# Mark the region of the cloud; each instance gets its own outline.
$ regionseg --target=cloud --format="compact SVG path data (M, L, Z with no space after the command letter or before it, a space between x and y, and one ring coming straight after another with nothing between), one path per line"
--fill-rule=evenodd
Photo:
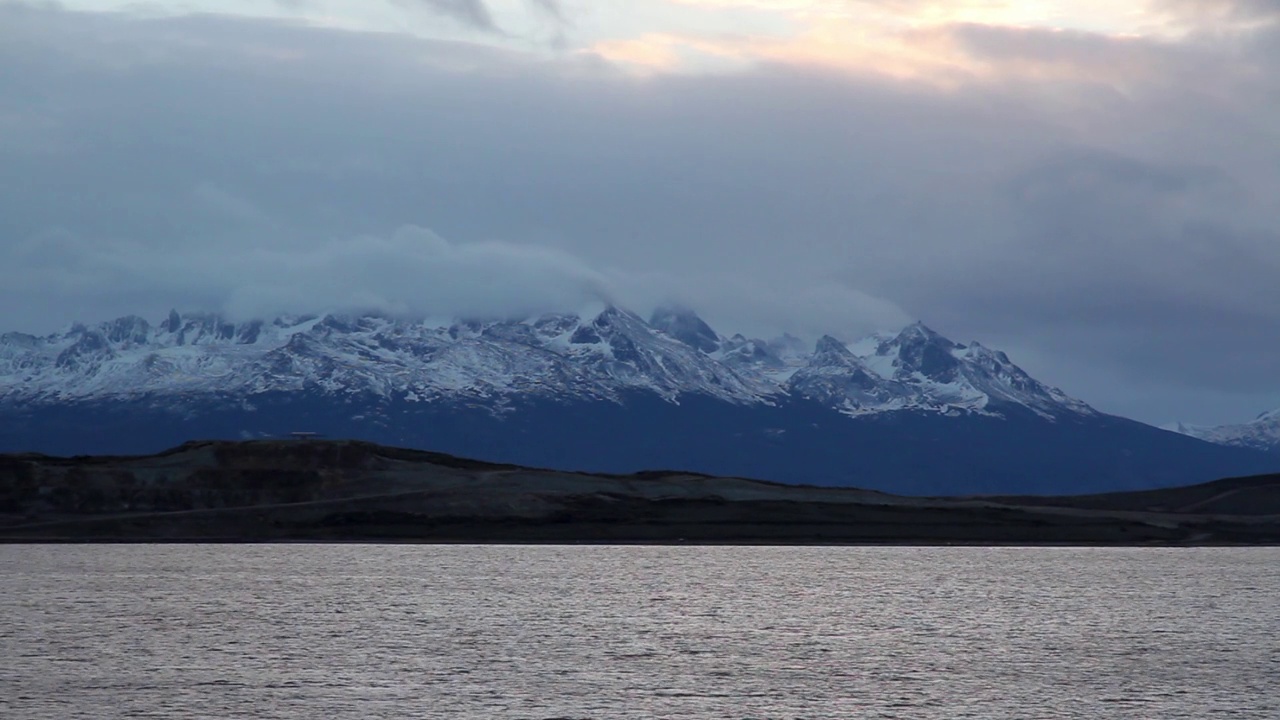
M227 307L240 313L321 303L504 313L602 294L639 307L669 297L693 306L723 332L821 331L849 336L919 318L958 339L1005 347L1036 374L1106 409L1161 422L1182 397L1189 422L1240 419L1280 402L1274 359L1279 354L1280 272L1280 149L1275 43L1258 30L1228 38L1152 39L953 24L900 38L905 59L946 50L919 67L948 67L944 84L882 68L736 46L744 60L730 70L634 75L593 54L534 55L467 44L214 16L152 19L0 6L0 66L24 69L0 75L0 200L0 321L4 329L37 329L128 312ZM430 227L441 239L402 226Z
M567 21L563 8L558 0L529 0L529 4L535 9L558 22L563 23Z
M1158 0L1157 7L1181 16L1203 22L1210 21L1243 23L1254 26L1280 21L1280 7L1272 0Z
M608 279L573 256L553 249L496 242L453 244L426 229L407 225L388 237L366 236L324 242L303 250L255 249L227 258L216 273L228 285L225 308L232 316L245 318L328 310L351 311L371 310L419 316L484 318L522 316L553 310L569 311L593 303L612 302Z
M682 275L676 270L633 274L615 269L608 273L613 296L627 306L646 314L658 307L672 305L696 309L719 332L726 335L741 333L749 337L772 338L784 332L811 341L827 334L852 340L877 332L902 328L915 319L891 301L859 290L835 279L811 278L805 280L780 277L770 282L732 272L702 271Z
M492 32L497 31L497 27L487 6L482 0L394 0L399 4L407 6L421 6L437 14L451 18L475 29Z
M734 330L788 331L812 337L833 331L851 338L887 326L905 325L906 315L889 303L831 282L798 287L760 286L733 275L685 277L663 273L637 275L617 268L597 269L566 252L544 247L498 242L453 243L424 228L406 225L387 236L367 235L292 245L261 246L253 238L227 238L218 244L170 247L150 243L90 241L63 229L49 230L0 250L0 299L7 311L0 311L6 330L44 320L58 324L141 313L158 317L170 306L186 311L218 311L235 320L276 317L283 314L378 312L408 317L489 319L533 316L548 312L580 312L616 303L643 313L672 302L712 308L711 320L729 322ZM235 202L232 215L242 217L245 209ZM225 197L216 194L218 207Z
M421 7L437 15L450 18L469 28L495 34L504 34L503 30L499 27L489 6L484 0L390 0L401 7ZM559 0L525 0L526 6L540 16L553 22L558 28L562 28L569 23ZM562 38L557 37L557 41L562 43Z
M90 320L126 313L162 313L162 300L183 310L221 311L236 319L271 317L286 313L375 311L416 316L485 318L519 316L554 310L571 311L590 303L611 302L610 280L567 253L546 248L494 242L454 244L423 228L408 225L387 236L365 235L293 246L263 247L251 240L169 248L154 243L90 241L64 230L49 231L8 247L0 255L6 308L25 308L18 315L30 318L36 306L55 313L94 306Z

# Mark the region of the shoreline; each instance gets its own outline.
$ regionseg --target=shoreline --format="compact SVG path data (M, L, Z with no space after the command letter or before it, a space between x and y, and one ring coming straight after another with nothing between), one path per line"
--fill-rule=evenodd
M868 548L954 548L1099 549L1194 549L1217 548L1280 548L1280 541L1183 543L1175 542L1114 543L1100 542L1040 542L1010 541L932 542L906 539L899 541L806 541L785 542L758 540L655 541L645 540L528 540L443 539L437 538L408 539L362 538L340 539L274 539L197 537L156 539L117 537L83 538L49 537L42 538L0 537L0 546L73 545L373 545L384 546L405 545L440 546L649 547L831 547Z
M495 465L350 441L250 442L194 442L155 456L58 458L27 455L0 456L0 544L311 543L623 545L1163 547L1280 546L1280 475L1227 479L1193 486L1076 496L908 497L849 487L790 486L747 479L661 471L619 476Z

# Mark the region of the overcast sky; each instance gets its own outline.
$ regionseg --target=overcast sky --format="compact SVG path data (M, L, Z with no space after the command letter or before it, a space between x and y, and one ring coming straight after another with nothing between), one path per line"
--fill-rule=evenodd
M1155 423L1241 421L1280 405L1280 3L1266 0L247 0L0 2L0 329L42 332L134 312L157 320L168 308L217 310L238 316L373 307L432 314L498 314L571 308L602 297L646 311L667 300L691 305L723 333L857 336L920 319L951 338L1002 348L1033 375L1105 410Z

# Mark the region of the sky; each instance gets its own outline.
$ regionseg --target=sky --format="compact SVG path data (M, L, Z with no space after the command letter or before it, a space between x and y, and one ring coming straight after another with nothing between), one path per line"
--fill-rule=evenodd
M1002 348L1034 376L1104 410L1152 423L1238 423L1280 405L1280 9L1274 0L447 0L199 0L0 2L0 329L42 333L132 313L159 320L168 309L220 311L233 317L365 309L436 315L506 315L572 309L604 299L643 311L673 301L693 308L724 334L858 337L920 320L955 340Z

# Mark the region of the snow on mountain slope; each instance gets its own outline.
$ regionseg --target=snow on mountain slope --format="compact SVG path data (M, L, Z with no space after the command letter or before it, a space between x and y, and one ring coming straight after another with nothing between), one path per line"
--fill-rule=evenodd
M137 317L122 318L93 328L80 325L44 338L10 333L0 338L0 399L15 401L57 401L202 393L234 396L276 391L317 390L330 393L365 393L410 400L465 396L480 397L529 393L563 398L616 399L623 390L647 390L671 401L686 393L697 393L736 403L762 402L768 390L687 345L656 331L631 313L610 307L592 319L552 314L525 321L459 322L444 326L372 316L348 317L334 315L233 324L212 315L171 316L156 327Z
M1089 406L1027 376L1002 353L977 345L961 346L917 323L895 336L879 336L852 347L826 335L810 353L789 335L773 341L720 336L691 311L663 309L647 322L629 311L611 306L590 317L562 313L499 321L417 321L370 315L285 317L232 324L216 315L172 313L156 326L132 315L92 327L79 324L45 337L12 333L0 336L0 402L45 403L144 398L176 401L194 394L246 400L264 392L317 392L333 395L363 394L412 402L465 399L489 401L495 408L516 397L619 401L626 392L648 392L675 404L685 395L700 395L739 405L773 404L786 395L808 398L850 415L898 410L999 415L1001 406L1020 405L1051 419L1061 413L1093 414Z
M965 412L997 414L1000 404L1019 405L1050 419L1063 410L1079 414L1094 414L1092 407L1036 380L1012 363L1003 352L992 351L975 342L967 346L958 344L917 322L893 337L881 336L852 346L869 354L859 357L848 347L829 337L823 337L808 367L796 373L787 384L796 391L855 414L892 409L914 409L948 413Z
M1252 421L1247 423L1216 426L1199 426L1176 423L1163 427L1168 430L1217 444L1249 448L1280 453L1280 409L1263 413Z
M873 372L842 343L830 336L824 336L817 343L815 352L805 367L798 370L788 379L786 386L791 391L847 413L854 414L906 407L916 395L917 389L895 380L882 378Z

